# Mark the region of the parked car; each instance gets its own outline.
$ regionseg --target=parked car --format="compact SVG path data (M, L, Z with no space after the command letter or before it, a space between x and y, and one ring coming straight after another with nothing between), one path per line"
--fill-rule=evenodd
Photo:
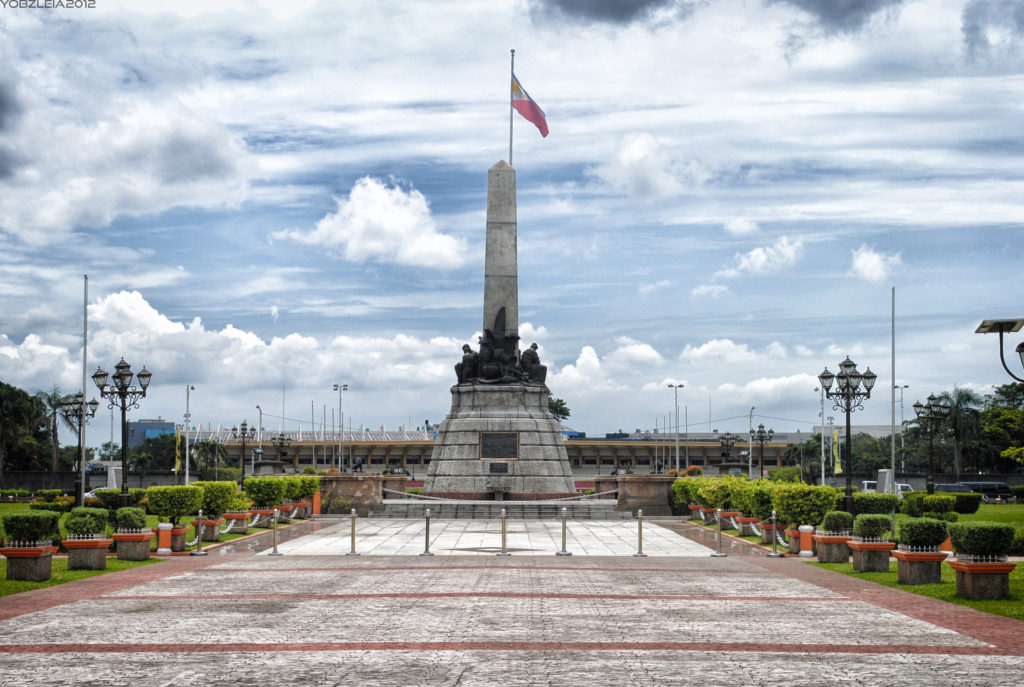
M1013 494L1012 490L1007 483L999 482L965 482L959 484L969 487L974 492L981 493L986 501L992 501L999 499L1005 502L1013 498Z
M910 484L902 483L896 483L896 489L897 495L902 499L905 493L915 491Z
M860 491L863 493L875 493L876 491L877 481L871 480L862 481Z
M971 493L972 489L964 484L956 483L947 483L945 484L935 484L934 487L935 492L952 493Z

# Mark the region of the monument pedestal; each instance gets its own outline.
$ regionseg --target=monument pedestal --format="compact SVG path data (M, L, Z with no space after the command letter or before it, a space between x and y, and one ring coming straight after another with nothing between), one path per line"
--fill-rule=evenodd
M470 383L452 386L452 410L440 425L423 490L425 495L478 500L532 500L575 496L575 486L559 423L548 409L549 389L541 384L499 384Z

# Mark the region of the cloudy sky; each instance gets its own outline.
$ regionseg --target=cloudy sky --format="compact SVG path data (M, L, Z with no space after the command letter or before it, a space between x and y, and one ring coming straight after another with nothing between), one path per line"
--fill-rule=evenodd
M809 430L819 414L816 374L849 356L880 375L875 393L854 421L889 423L891 288L896 290L896 383L909 385L905 404L959 384L984 391L1009 380L999 365L996 338L972 333L982 318L1022 317L1020 265L1024 220L1024 5L1014 0L378 0L316 1L96 0L92 9L0 8L0 380L30 390L81 385L83 274L89 274L89 373L122 357L154 372L150 396L133 416L181 419L191 383L193 423L231 426L265 411L265 426L293 428L338 406L332 383L346 383L346 425L395 428L444 418L460 346L481 331L486 169L508 155L509 49L516 49L516 76L547 113L548 138L516 115L514 161L518 184L520 319L522 338L539 343L551 391L573 409L568 425L591 434L660 426L673 410L671 383L683 383L679 404L691 430L746 431L748 413L778 431ZM89 443L103 440L110 431L100 422Z

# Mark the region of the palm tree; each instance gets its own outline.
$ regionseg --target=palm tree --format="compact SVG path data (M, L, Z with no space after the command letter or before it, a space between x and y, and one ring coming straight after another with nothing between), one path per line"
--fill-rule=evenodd
M58 388L54 385L52 392L37 392L34 397L39 403L39 412L46 417L51 436L51 470L56 473L59 460L59 449L58 420L60 416L60 407L65 398Z
M963 445L969 441L980 432L980 409L984 403L982 397L971 389L954 386L953 391L940 393L940 400L950 406L950 411L946 423L952 433L954 442L954 468L957 482L960 480L960 474L963 463L961 450Z
M193 448L193 455L196 459L197 463L205 472L219 466L221 461L227 463L228 457L228 452L225 445L219 442L211 440L205 440L196 443Z

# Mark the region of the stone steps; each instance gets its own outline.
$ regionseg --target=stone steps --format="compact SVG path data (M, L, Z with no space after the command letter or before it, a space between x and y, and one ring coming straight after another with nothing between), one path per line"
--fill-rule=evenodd
M500 519L502 509L506 510L506 517L510 519L553 520L560 519L562 507L567 508L567 518L577 520L626 520L634 518L631 512L615 510L616 502L612 500L544 503L507 501L501 502L457 501L431 502L395 499L385 501L383 510L372 511L368 517L375 518L417 519L424 517L426 508L430 509L432 519Z

